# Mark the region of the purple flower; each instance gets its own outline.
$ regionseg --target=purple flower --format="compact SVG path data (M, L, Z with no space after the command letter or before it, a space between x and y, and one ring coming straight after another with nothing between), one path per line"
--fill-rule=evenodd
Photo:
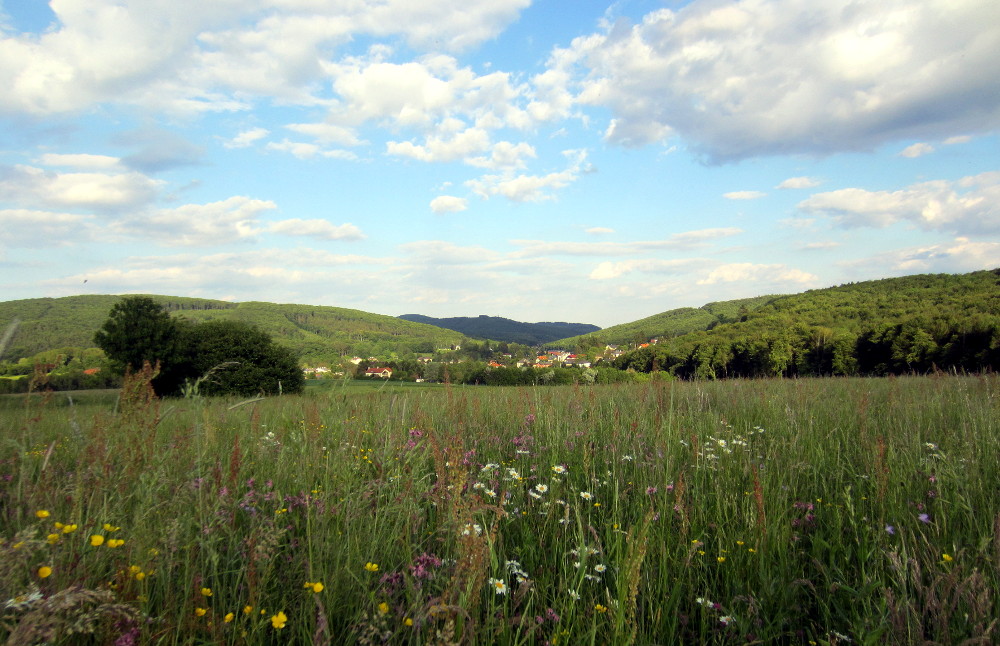
M886 523L885 527L885 531L890 535L894 535L895 533L895 528L891 525Z
M926 513L922 513L918 515L918 520L922 522L923 523L927 524L931 523L929 515Z

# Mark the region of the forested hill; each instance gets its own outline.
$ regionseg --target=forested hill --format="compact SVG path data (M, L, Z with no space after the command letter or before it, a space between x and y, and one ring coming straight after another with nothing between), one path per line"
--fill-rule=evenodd
M538 345L573 335L578 335L600 330L598 326L580 323L552 322L524 323L505 318L491 316L436 318L415 314L406 314L398 318L432 325L459 332L473 338L531 345Z
M938 369L993 370L1000 368L1000 269L957 275L920 275L850 284L774 298L734 320L673 338L661 338L657 344L625 354L616 361L617 367L642 371L665 370L682 377L738 377L848 374L897 374Z
M461 343L464 336L454 331L398 319L394 317L335 307L251 302L234 303L216 300L153 295L171 314L199 322L215 319L235 319L255 324L281 344L298 352L304 360L328 360L342 353L364 356L384 356L405 351L424 352ZM92 348L94 334L106 319L112 307L122 297L114 295L84 295L61 298L45 298L0 302L0 334L14 320L20 321L13 338L2 359L15 360L46 350L64 347Z
M756 297L709 303L698 308L690 307L674 309L639 320L606 328L602 330L552 341L549 345L554 347L575 348L585 349L604 346L608 344L617 345L636 344L660 337L674 337L696 331L710 329L722 323L734 321L752 311L774 300L777 296L760 296Z

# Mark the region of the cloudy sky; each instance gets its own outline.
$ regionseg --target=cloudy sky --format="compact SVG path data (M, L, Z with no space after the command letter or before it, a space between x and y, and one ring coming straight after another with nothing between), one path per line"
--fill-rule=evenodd
M435 316L501 315L524 321L574 321L610 326L681 306L917 273L970 271L1000 266L1000 7L996 0L620 0L51 0L0 0L0 300L96 293L144 293L341 306L390 315L420 313Z

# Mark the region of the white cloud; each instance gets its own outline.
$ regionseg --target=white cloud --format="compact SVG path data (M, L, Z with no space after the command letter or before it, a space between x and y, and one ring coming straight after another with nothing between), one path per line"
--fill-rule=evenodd
M815 178L804 176L799 176L786 179L776 186L777 189L800 189L816 187L820 184L819 180Z
M117 157L92 154L64 154L48 153L40 156L37 162L45 166L58 166L86 170L95 170L122 171L121 160Z
M35 207L43 209L84 209L96 212L116 212L141 208L156 198L165 183L136 172L104 173L92 172L58 173L27 165L18 165L11 167L0 167L0 200L7 201L19 207Z
M430 202L430 207L433 212L438 214L445 213L454 213L464 211L468 208L468 199L452 196L443 195L435 198Z
M515 255L521 257L532 257L562 255L595 256L622 256L666 250L691 250L706 247L708 241L729 237L744 232L737 228L714 228L673 234L662 240L623 242L568 242L537 240L511 240L510 243L522 248Z
M360 240L366 237L358 227L349 223L335 225L324 219L311 219L307 220L294 218L271 223L267 228L269 232L290 236L310 237L325 240Z
M958 136L954 136L946 138L942 143L945 145L954 145L967 143L972 141L972 137L965 135Z
M407 157L427 162L444 162L467 158L472 155L480 153L489 148L489 137L485 130L478 128L469 128L461 132L455 133L451 138L433 137L428 137L423 145L417 145L410 142L403 142L391 141L387 142L387 154L391 155Z
M915 158L932 153L936 149L931 145L923 142L919 142L908 146L898 153L899 157L911 158Z
M732 200L753 200L762 198L768 195L764 192L758 191L736 191L723 194L724 198Z
M90 240L100 231L94 216L23 209L0 210L0 230L3 234L0 238L0 249L7 247L43 248L68 245Z
M166 246L203 246L225 244L235 241L253 240L261 231L258 221L259 213L276 208L273 202L254 199L241 196L235 196L221 201L204 204L189 204L170 209L162 209L146 214L135 216L121 222L115 228L120 234L152 240Z
M886 227L897 222L907 221L927 230L947 231L962 235L989 234L1000 231L1000 170L963 178L957 181L938 180L921 183L896 191L870 191L858 188L849 188L816 194L798 204L798 208L804 212L828 216L837 224L844 227Z
M540 202L555 199L554 191L568 186L577 180L580 173L586 170L585 164L587 150L569 150L562 153L571 162L566 170L554 172L544 175L515 174L509 171L496 175L485 175L477 179L466 181L465 185L485 199L499 195L516 202Z
M975 242L963 237L957 237L955 241L896 250L847 264L851 267L861 270L867 275L884 271L887 266L894 275L905 275L917 273L960 273L1000 267L1000 242L989 241Z
M597 267L588 275L591 280L607 280L617 278L629 273L636 272L659 274L686 274L697 268L705 265L708 261L701 259L675 259L671 260L649 259L637 259L618 262L607 261L599 263Z
M265 137L271 132L267 129L258 127L241 132L231 140L223 144L227 148L242 148L250 146L255 142Z
M834 241L824 241L822 242L813 242L802 245L802 249L810 251L815 250L821 250L837 248L841 246L841 243Z
M593 235L607 235L614 234L615 230L611 228L605 227L591 227L586 229L585 228L585 233Z
M795 0L754 1L735 2L695 1L676 11L662 9L651 12L637 25L610 21L604 31L575 39L568 48L555 52L549 66L579 81L578 102L610 109L613 116L606 134L610 141L628 146L662 141L674 131L687 140L691 148L718 162L762 155L867 150L890 140L946 137L958 132L990 132L1000 124L1000 62L994 53L1000 48L1000 4L989 0L912 2L908 0L829 1Z
M299 159L306 160L318 157L340 159L349 161L353 161L357 159L357 155L351 151L343 150L327 150L316 144L301 142L293 142L285 138L282 142L269 142L265 149L289 153Z
M285 125L286 128L298 133L311 136L321 143L326 144L333 144L345 146L357 146L364 143L353 129L338 125L327 123L299 123Z
M781 264L732 263L719 266L711 270L706 277L697 281L698 285L712 285L718 283L738 282L761 283L769 285L795 285L800 287L816 284L820 278L812 274Z

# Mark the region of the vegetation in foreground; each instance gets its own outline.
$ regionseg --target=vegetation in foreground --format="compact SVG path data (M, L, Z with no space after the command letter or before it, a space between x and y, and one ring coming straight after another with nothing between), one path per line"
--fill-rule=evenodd
M440 388L354 394L335 389L259 401L154 399L147 380L131 379L117 400L75 401L64 394L0 399L3 452L0 467L0 632L11 643L193 644L204 643L576 644L783 643L797 644L996 643L1000 573L1000 464L1000 378L985 376L882 379L668 382L583 388Z

